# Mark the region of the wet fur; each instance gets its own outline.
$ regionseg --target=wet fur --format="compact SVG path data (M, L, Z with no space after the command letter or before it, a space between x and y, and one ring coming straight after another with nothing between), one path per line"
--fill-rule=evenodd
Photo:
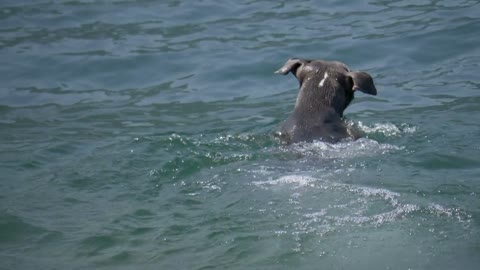
M334 143L349 137L354 139L358 138L359 134L353 134L349 130L343 119L343 113L354 97L354 92L358 90L371 95L376 95L377 91L370 75L364 72L353 72L344 64L340 62L331 62L320 60L311 60L292 58L287 61L276 73L285 75L291 72L299 81L300 87L295 106L292 113L283 124L277 134L285 143L293 143L303 141L310 142L314 140L319 140Z

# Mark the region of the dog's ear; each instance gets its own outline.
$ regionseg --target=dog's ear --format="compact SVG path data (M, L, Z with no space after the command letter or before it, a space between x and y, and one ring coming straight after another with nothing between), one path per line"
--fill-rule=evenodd
M276 74L280 74L285 75L289 73L290 72L292 72L292 74L296 75L296 71L298 67L302 64L303 64L304 60L296 58L291 58L286 61L286 62L280 69L274 72Z
M368 73L360 71L356 71L352 72L348 72L347 75L351 78L353 82L353 86L352 90L354 91L358 90L364 93L372 95L376 95L377 91L372 78Z

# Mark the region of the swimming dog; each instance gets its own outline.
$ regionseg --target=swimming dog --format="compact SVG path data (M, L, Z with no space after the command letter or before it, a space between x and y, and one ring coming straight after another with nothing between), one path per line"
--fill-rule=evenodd
M368 73L360 71L351 71L345 64L335 61L311 60L295 58L291 58L278 70L274 73L285 75L291 73L296 77L300 85L299 91L293 112L283 124L277 134L283 142L292 143L304 141L309 142L317 140L334 143L349 137L355 139L359 137L357 134L352 134L343 119L343 113L354 97L354 92L358 90L364 93L372 95L376 95L377 91L372 78Z

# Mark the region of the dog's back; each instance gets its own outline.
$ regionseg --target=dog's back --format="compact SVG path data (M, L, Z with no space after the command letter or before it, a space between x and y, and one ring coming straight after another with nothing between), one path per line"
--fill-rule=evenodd
M314 114L305 114L301 112L295 111L291 114L283 124L278 133L283 141L288 143L304 141L309 142L315 140L319 140L332 143L335 143L349 136L347 128L343 121L333 109L329 108L323 112Z

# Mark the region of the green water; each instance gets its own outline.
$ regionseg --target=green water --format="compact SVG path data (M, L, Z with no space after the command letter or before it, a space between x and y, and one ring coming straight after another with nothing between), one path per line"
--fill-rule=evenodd
M0 5L0 269L480 269L480 46L480 1L182 1L3 1ZM345 114L364 134L364 139L332 145L319 142L283 146L271 136L293 109L298 85L294 77L273 74L290 56L343 61L353 69L368 71L375 80L379 96L357 95Z

